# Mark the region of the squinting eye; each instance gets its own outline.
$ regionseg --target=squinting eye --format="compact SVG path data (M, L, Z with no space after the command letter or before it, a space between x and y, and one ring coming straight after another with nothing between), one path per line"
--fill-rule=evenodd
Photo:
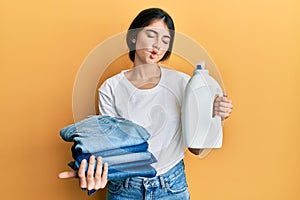
M169 41L163 40L162 42L165 44L169 44Z
M147 34L147 37L150 38L154 38L156 36L153 34Z

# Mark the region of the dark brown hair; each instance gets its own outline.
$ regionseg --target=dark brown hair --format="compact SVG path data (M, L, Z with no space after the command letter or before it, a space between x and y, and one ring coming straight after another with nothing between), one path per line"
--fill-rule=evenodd
M127 44L129 48L130 52L129 53L130 60L134 62L135 56L135 50L136 52L135 44L132 40L136 38L138 33L145 27L152 23L154 20L159 19L163 20L167 26L169 30L171 38L170 41L168 50L160 61L164 61L170 57L173 45L175 31L175 27L172 19L168 13L159 8L149 8L140 12L135 18L132 22L128 30L126 38Z

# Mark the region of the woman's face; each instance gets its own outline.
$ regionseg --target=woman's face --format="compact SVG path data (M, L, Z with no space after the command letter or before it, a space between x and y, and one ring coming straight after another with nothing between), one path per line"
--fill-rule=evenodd
M135 59L134 61L135 65L149 64L153 64L159 62L163 57L167 51L169 47L170 40L171 38L169 30L167 26L164 21L163 21L159 19L155 20L149 25L143 28L138 34L135 43L136 41L136 46Z

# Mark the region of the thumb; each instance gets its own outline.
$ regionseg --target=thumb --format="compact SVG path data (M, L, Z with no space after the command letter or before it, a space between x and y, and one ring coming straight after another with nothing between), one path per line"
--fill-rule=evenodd
M73 178L77 177L77 172L75 171L65 171L63 172L62 172L58 174L58 178L62 179Z
M223 97L227 97L228 95L226 91L223 91Z

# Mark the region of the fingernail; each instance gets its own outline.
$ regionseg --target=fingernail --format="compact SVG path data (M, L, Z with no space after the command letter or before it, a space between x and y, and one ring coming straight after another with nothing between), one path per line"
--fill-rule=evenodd
M90 158L92 162L93 161L95 160L95 156L92 155Z

